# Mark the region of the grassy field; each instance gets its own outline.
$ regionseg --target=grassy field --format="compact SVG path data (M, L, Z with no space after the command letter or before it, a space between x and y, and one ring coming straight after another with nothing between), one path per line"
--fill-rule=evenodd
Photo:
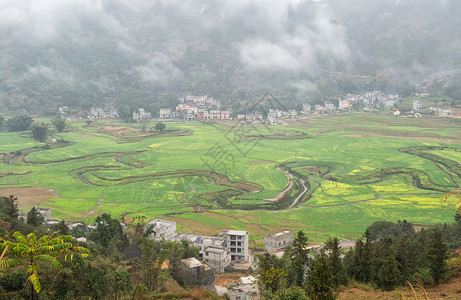
M369 224L377 220L395 220L404 219L421 224L453 221L454 212L460 200L453 195L443 202L444 196L448 191L461 188L461 120L437 118L403 119L372 114L349 115L324 117L290 122L282 126L246 125L230 122L208 124L204 123L167 123L166 132L144 132L141 124L128 124L97 122L89 126L83 123L72 123L72 131L52 134L58 139L57 143L46 145L35 142L28 133L0 133L0 194L17 187L30 187L54 190L58 196L41 201L41 206L50 207L54 218L92 222L99 213L108 212L115 216L133 217L137 215L166 218L177 222L180 230L206 234L215 234L222 228L247 229L255 243L259 243L265 234L285 228L306 230L312 241L322 241L328 237L357 238ZM33 202L23 201L20 208L29 209Z

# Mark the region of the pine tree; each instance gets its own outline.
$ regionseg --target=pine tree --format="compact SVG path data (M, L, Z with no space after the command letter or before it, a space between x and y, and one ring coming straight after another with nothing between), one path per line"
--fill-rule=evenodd
M297 235L294 239L292 246L292 253L291 260L292 262L288 274L288 279L289 285L294 285L298 286L303 287L305 282L305 276L309 263L309 251L307 248L308 244L307 240L308 240L303 231L298 231Z
M363 246L363 249L362 254L360 258L360 275L361 281L367 283L371 281L372 277L371 271L370 264L373 260L373 254L374 250L373 245L371 239L371 234L367 229L365 232L365 242Z
M333 285L333 280L331 275L331 271L329 267L328 258L324 251L322 250L313 263L311 270L309 271L307 283L308 285L308 292L310 299L315 300L331 300L335 299Z
M398 268L398 264L396 259L394 250L392 246L393 244L392 238L388 237L379 241L376 246L376 250L374 256L373 266L374 271L373 278L379 287L385 290L392 290L399 284L400 280L400 273Z
M331 271L332 279L334 288L337 288L341 285L347 285L348 280L345 268L343 262L341 258L341 250L339 244L339 240L336 238L330 239L326 242L326 249L329 250L328 261L329 267Z
M426 255L426 258L429 264L430 271L435 283L439 283L440 280L447 270L445 260L448 256L448 250L447 246L444 242L442 232L437 228L432 232L430 233L428 247Z

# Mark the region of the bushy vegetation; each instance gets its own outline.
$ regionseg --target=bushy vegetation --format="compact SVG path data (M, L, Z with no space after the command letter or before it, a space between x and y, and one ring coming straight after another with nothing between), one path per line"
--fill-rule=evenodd
M461 244L461 223L439 225L433 226L416 231L410 222L377 222L368 227L364 234L364 239L357 239L354 249L340 249L338 238L330 238L323 247L311 252L306 246L307 238L303 232L299 231L292 245L287 248L282 258L266 253L258 256L256 275L258 279L258 285L263 295L268 299L288 299L286 295L296 292L301 299L336 299L337 293L351 281L367 284L372 288L389 291L408 284L431 286L449 279L451 275L448 271L447 262L450 252Z

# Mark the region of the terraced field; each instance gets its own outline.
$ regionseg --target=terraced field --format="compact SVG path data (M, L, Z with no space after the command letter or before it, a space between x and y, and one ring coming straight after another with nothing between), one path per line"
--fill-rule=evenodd
M137 215L166 218L176 221L182 230L213 234L224 228L247 229L256 243L267 233L281 228L302 229L307 231L311 240L321 241L330 236L356 238L372 221L405 219L421 224L452 221L454 212L460 200L454 195L443 200L447 192L461 188L461 121L454 119L401 119L370 114L357 114L295 121L282 126L245 125L234 122L212 123L167 123L167 130L161 133L147 132L142 124L96 123L89 127L81 123L73 123L73 131L53 135L58 139L56 143L46 145L33 141L28 133L0 133L0 194L11 193L13 187L21 187L21 193L26 193L28 186L35 194L38 188L43 188L45 197L39 204L52 208L53 218L91 222L99 213L108 212L117 216L133 217ZM23 200L20 205L22 209L27 209L36 202ZM45 191L52 191L57 194L52 197Z

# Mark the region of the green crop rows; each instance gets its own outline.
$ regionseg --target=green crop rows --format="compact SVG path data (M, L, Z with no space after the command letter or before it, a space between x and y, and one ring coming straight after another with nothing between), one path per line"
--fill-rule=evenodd
M454 195L443 201L446 192L461 188L461 122L455 119L401 119L370 114L351 115L295 121L283 126L243 125L235 123L167 123L167 130L162 133L143 133L141 124L94 123L91 127L81 123L72 123L72 131L53 134L59 142L46 146L33 140L28 133L0 133L0 188L23 187L41 187L55 190L59 197L46 200L41 206L52 207L53 218L91 222L99 213L108 212L116 216L124 215L129 218L137 215L166 218L177 221L180 229L200 233L215 233L224 227L249 230L253 239L259 239L269 232L282 228L303 229L309 232L311 239L321 241L329 236L338 235L345 238L355 238L368 225L377 220L393 220L404 219L421 224L451 221L459 200Z

